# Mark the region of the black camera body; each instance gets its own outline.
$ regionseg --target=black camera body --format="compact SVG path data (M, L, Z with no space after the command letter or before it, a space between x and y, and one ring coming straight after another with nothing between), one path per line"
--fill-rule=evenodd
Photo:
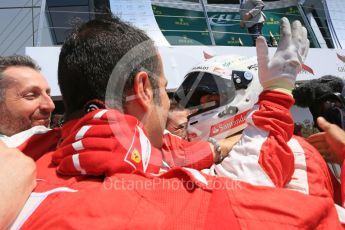
M345 100L343 96L339 93L330 93L332 94L327 94L321 97L318 101L320 107L319 115L322 116L328 121L339 126L340 127L344 130L345 130Z
M314 125L319 128L316 121L317 117L321 116L330 122L335 124L345 130L345 87L344 80L338 77L330 75L326 75L316 79L314 79L297 84L295 88L292 92L295 100L295 105L302 107L308 107L313 117Z

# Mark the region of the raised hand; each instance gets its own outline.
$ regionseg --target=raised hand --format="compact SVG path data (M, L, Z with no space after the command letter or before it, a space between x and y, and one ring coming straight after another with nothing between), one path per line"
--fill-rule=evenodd
M309 41L307 37L307 31L305 27L303 27L299 21L294 21L291 27L287 18L283 17L280 21L280 40L276 51L273 57L270 60L267 45L265 38L261 36L256 41L257 56L259 69L259 79L264 89L282 91L290 94L294 86L297 74L301 71L302 64L306 57L309 49Z

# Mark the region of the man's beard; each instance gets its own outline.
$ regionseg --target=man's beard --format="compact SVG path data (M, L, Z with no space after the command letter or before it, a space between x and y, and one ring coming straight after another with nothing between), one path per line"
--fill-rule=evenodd
M2 103L0 103L0 134L6 135L7 136L11 136L25 130L29 129L31 126L30 122L25 118L20 116L17 116L11 113L8 109L6 105Z

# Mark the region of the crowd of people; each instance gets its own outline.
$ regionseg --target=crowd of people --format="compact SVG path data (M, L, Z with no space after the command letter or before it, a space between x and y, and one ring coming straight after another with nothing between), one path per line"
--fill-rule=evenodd
M325 146L341 166L345 157L345 132L338 126L330 123L321 117L317 118L318 126L323 132L307 140L293 135L294 124L289 110L294 103L293 90L296 78L308 53L309 43L306 30L299 21L291 23L284 17L280 21L281 38L274 56L269 57L267 43L263 37L256 37L257 61L237 56L214 57L194 67L170 100L166 91L167 84L161 57L152 40L141 30L111 15L105 15L75 27L61 47L58 69L58 81L65 108L63 127L49 129L49 121L54 105L50 97L50 89L39 68L29 57L18 56L0 57L0 85L1 89L0 112L0 178L0 228L27 229L63 228L70 229L94 228L99 229L277 229L341 229L345 220L344 201L345 189L329 171L320 153ZM192 126L198 123L203 128L199 130Z

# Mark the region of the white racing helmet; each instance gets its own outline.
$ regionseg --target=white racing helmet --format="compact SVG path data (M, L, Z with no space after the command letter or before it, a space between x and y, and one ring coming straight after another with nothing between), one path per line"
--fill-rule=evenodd
M187 130L189 140L206 140L211 137L219 140L232 135L242 130L247 126L246 121L246 116L250 110L258 100L258 96L262 90L258 77L256 57L248 57L233 55L219 56L213 57L192 68L185 77L183 82L175 92L174 97L177 102L185 108L196 110L196 112L189 116ZM203 104L201 102L205 96L209 98L218 98Z

